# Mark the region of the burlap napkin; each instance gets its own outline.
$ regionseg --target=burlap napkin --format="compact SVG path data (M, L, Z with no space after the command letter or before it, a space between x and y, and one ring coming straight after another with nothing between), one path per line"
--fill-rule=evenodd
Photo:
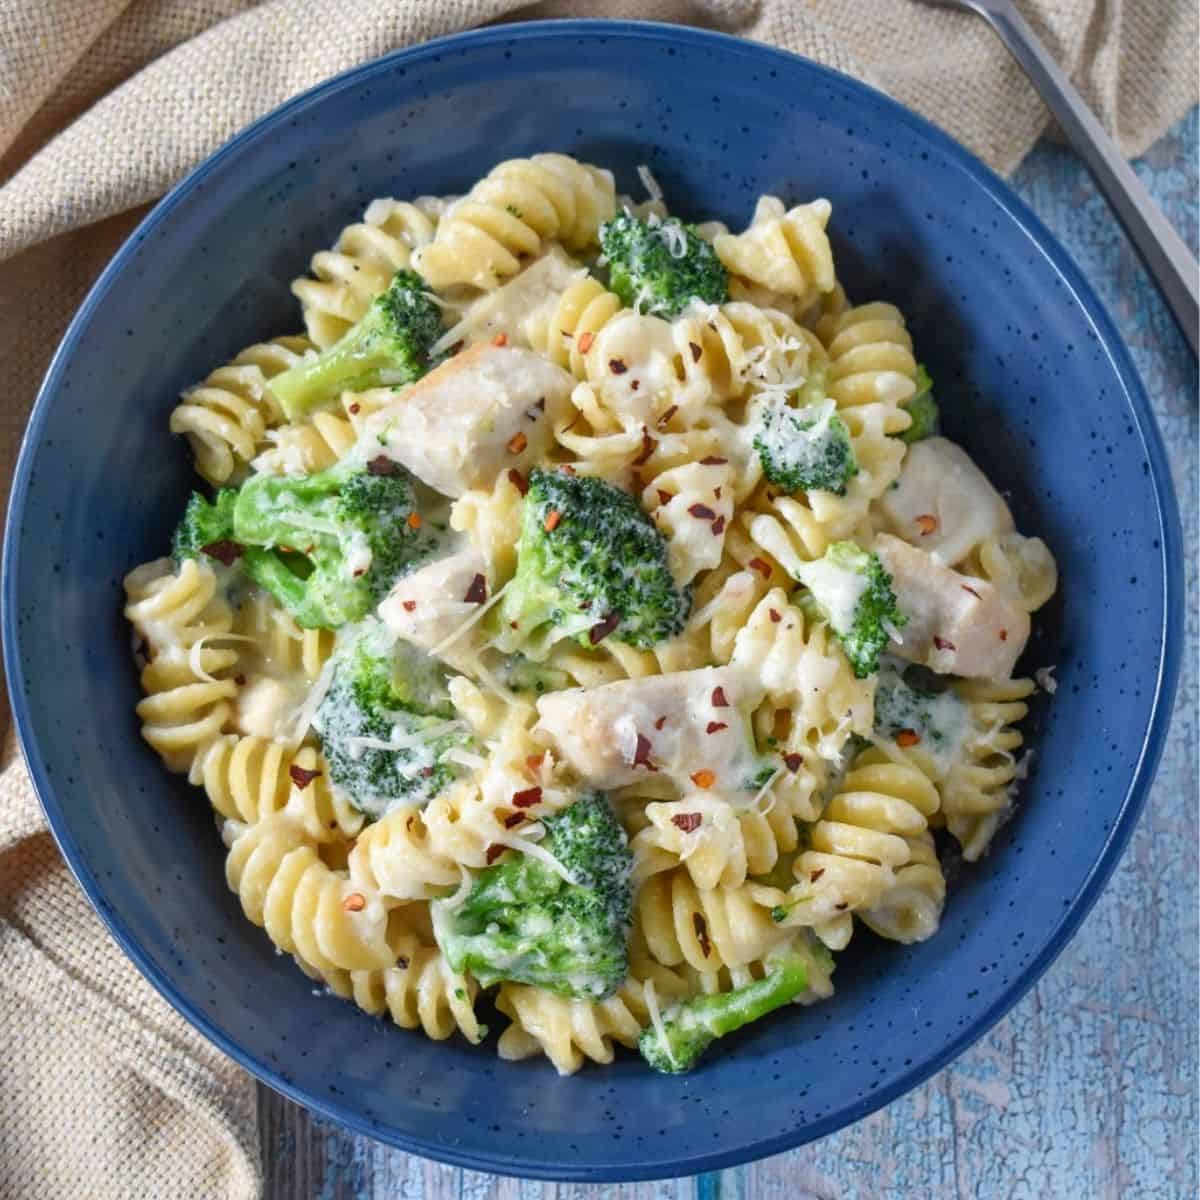
M768 41L866 79L936 121L1001 171L1011 171L1047 126L1047 114L1017 69L979 20L898 0L561 0L533 6L512 0L62 0L0 0L0 353L8 383L0 409L0 504L5 502L20 433L46 362L85 290L148 204L246 123L319 80L395 48L490 21L553 16L620 16L696 23ZM0 777L0 1013L6 1045L0 1057L0 1197L243 1197L260 1191L252 1081L173 1014L125 960L89 909L53 846L9 736ZM1025 0L1022 8L1129 155L1142 151L1197 100L1197 7L1193 0L1123 3L1118 0Z

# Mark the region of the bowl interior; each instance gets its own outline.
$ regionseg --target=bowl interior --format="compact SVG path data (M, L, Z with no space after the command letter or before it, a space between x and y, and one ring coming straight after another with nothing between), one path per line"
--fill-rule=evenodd
M74 326L48 380L25 451L8 540L7 650L17 712L38 786L67 857L118 937L174 1004L263 1078L309 1105L408 1149L471 1166L532 1175L602 1178L685 1174L785 1148L854 1120L924 1077L995 1020L1043 968L1084 914L1128 833L1156 755L1172 668L1163 632L1178 616L1174 504L1145 401L1110 324L1076 270L1003 186L941 135L870 90L799 59L713 35L650 26L561 24L489 30L374 62L289 105L236 140L158 208L110 268ZM833 1001L788 1013L730 1039L690 1078L657 1078L631 1056L561 1081L544 1061L508 1064L456 1040L437 1045L321 995L245 921L223 878L221 845L202 794L165 772L137 735L137 685L121 615L121 575L162 551L193 478L184 447L166 432L176 393L252 341L300 328L288 281L376 196L462 190L497 161L542 149L560 149L616 169L622 189L637 189L636 164L650 164L676 211L742 226L763 191L791 201L829 196L838 271L852 297L898 303L932 374L948 427L1010 498L1020 528L1047 540L1061 565L1061 593L1039 617L1026 668L1056 664L1059 693L1037 701L1027 730L1037 754L1017 812L983 863L953 880L941 934L918 948L883 944L861 932L839 964Z

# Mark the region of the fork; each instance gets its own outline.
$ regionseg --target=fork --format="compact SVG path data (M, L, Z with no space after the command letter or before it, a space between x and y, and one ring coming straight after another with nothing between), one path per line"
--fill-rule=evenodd
M928 5L972 12L985 20L1021 66L1060 125L1074 150L1081 157L1163 296L1178 325L1196 355L1200 314L1200 265L1166 219L1119 150L1011 0L919 0Z

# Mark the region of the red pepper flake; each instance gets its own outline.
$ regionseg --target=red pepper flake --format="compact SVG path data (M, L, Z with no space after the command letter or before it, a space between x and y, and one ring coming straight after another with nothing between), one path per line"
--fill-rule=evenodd
M360 567L355 569L352 573L352 577L356 578L360 577L366 573L366 567Z
M323 773L317 770L308 770L293 764L289 768L289 776L298 789L303 790L315 779Z
M666 714L658 717L654 723L654 726L657 731L662 731L667 719Z
M235 683L239 686L244 686L246 683L246 675L238 673L235 677Z
M678 406L673 404L661 414L656 423L658 428L665 428L678 410Z
M657 489L657 495L659 504L665 506L675 497L670 492L663 489Z
M701 769L690 776L693 783L698 787L704 789L711 788L715 780L715 775L713 771L709 769Z
M518 432L509 440L506 447L509 453L514 454L520 454L525 450L528 444L528 440L526 436L523 432Z
M414 612L418 603L414 600L403 600L401 603L403 609L407 612Z
M201 547L201 551L211 557L215 558L227 567L232 566L244 552L244 547L235 541L226 539L212 542Z
M719 708L728 707L729 704L725 693L723 687L719 686L712 691L711 703L714 708Z
M728 459L720 456L711 455L705 457L700 460L700 465L713 466L720 465L724 465L728 463Z
M999 639L1006 642L1008 634L1006 629L1001 629L999 632Z
M943 650L956 651L955 644L934 634L933 641L934 645L939 650Z
M761 574L764 579L770 578L772 571L772 566L760 557L754 557L748 561L748 567Z
M432 778L435 769L431 766L427 766L422 768L420 772L421 776L425 778Z
M652 771L657 771L650 758L652 747L650 740L638 732L635 747L635 752L633 764L643 766Z
M410 529L415 530L420 529L423 523L423 519L419 513L414 512L409 515L406 523Z
M778 610L774 608L769 608L769 617L772 623L779 623L782 619L782 617Z
M981 598L980 593L973 588L965 584L961 585L962 589L966 591L977 598Z
M648 432L643 426L642 435L642 447L639 454L633 461L632 466L640 466L646 463L654 451L657 445L657 441Z
M357 402L353 402L348 407L348 412L352 415L357 415L361 410L361 405Z
M702 823L702 815L699 813L686 813L682 814L672 815L671 822L684 833L689 833L694 831L700 827Z
M712 536L720 536L724 531L726 524L726 518L721 514L712 524L711 529Z
M636 379L631 381L630 386L631 391L635 391L639 390L640 386L640 380Z
M463 348L465 344L464 340L460 339L454 343L447 349L450 356L457 355Z
M594 334L590 331L583 331L578 338L578 348L581 354L585 354L589 352L594 342Z
M915 517L915 522L923 537L929 535L937 531L939 524L937 517L932 514L922 514Z
M399 956L396 961L395 966L399 969L406 970L409 965L409 959L403 956Z
M492 339L491 344L496 347L504 347L507 343L507 333L501 332L495 335Z
M516 489L523 498L528 493L528 482L521 472L514 468L510 468L507 473L507 477L509 481Z
M825 872L825 868L817 868L810 873L810 883L815 883L822 877Z
M526 818L524 814L517 812L511 814L503 820L503 824L506 829L511 829L524 822Z
M617 628L620 620L619 614L614 612L609 614L601 621L589 629L589 644L596 645Z
M688 513L695 518L710 521L715 520L717 514L709 506L699 503L691 505L688 509Z
M545 751L539 754L526 757L525 763L528 770L533 773L538 773L541 769L544 761Z
M711 943L708 935L706 922L704 916L698 912L693 912L692 917L693 927L703 955L707 958L711 953Z
M922 740L920 735L915 730L908 728L899 730L896 735L895 740L897 745L903 748L907 748L919 744Z
M706 727L706 733L710 735L728 728L726 723L712 721L708 723Z
M609 361L609 368L612 373L616 375L620 375L626 373L628 369L627 365L620 358L614 358Z
M803 760L801 753L792 752L784 755L783 760L785 765L789 771L794 774L800 769Z
M487 865L493 864L497 858L504 853L506 847L500 844L494 843L487 848L485 857Z
M468 603L483 604L487 598L486 578L482 573L475 573L471 583L464 596L464 602Z
M547 514L543 522L543 527L546 532L552 532L557 528L561 521L561 513L557 510L550 510Z
M692 356L693 362L699 362L702 355L702 347L698 344L693 342L689 342L689 349Z
M342 905L343 909L348 912L360 912L364 910L366 906L366 901L364 896L360 893L355 892L348 895L344 898Z
M535 806L541 802L543 794L541 786L535 786L530 788L517 791L512 796L511 802L514 808L526 808Z
M399 467L397 463L385 455L379 455L369 461L367 465L367 473L373 476L389 476L397 474Z

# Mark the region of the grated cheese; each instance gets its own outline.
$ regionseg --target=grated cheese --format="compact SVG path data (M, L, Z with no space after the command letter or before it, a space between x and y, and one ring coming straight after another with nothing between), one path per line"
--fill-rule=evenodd
M299 745L307 733L332 683L336 665L335 658L332 657L326 661L298 713L296 725L287 741L291 745Z
M440 657L445 650L482 619L485 614L493 607L502 596L509 585L506 583L493 594L491 598L482 605L463 622L459 627L428 651L431 657Z
M663 201L664 193L648 166L640 163L637 168L637 172L639 179L651 200L657 202Z

